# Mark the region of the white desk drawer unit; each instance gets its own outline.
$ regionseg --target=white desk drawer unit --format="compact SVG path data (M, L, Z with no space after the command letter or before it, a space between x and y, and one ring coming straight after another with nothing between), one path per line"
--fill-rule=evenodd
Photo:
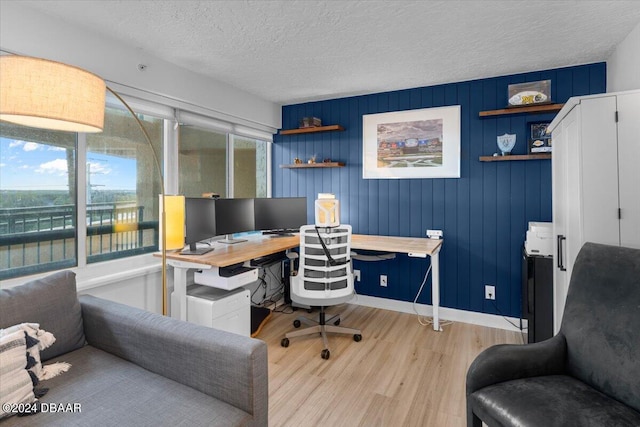
M187 321L205 326L227 331L247 336L251 335L251 322L250 293L248 289L240 288L230 291L199 285L192 285L187 288Z

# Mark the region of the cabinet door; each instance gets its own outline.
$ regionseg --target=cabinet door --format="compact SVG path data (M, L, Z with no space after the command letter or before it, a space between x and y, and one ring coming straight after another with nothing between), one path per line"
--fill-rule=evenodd
M566 239L568 232L570 190L569 185L569 170L576 170L579 164L576 157L571 158L569 154L571 145L573 153L577 144L577 111L580 107L575 107L562 121L552 134L553 147L552 166L552 205L554 238L556 239L553 250L554 266L553 270L554 304L554 333L559 330L561 320L568 287L569 277L567 269L567 243ZM572 188L574 195L578 193L577 189Z
M583 204L582 208L584 241L614 245L620 245L620 236L618 214L618 157L617 128L615 119L616 103L616 95L581 100L581 132L582 196Z
M640 93L631 93L617 96L618 119L619 191L621 215L620 224L620 245L628 247L640 248Z

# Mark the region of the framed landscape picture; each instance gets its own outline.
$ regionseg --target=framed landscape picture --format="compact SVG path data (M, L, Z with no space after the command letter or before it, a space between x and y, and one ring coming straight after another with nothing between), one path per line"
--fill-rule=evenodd
M437 178L460 178L460 105L452 106L363 115L363 179Z

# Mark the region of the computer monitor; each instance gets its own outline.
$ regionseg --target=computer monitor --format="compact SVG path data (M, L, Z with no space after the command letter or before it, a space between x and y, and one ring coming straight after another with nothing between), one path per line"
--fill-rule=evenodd
M286 197L284 198L255 198L255 226L256 230L271 230L275 236L279 234L285 235L292 231L297 231L299 227L308 223L307 212L307 197Z
M216 230L219 235L227 235L226 239L219 241L222 243L236 243L246 241L246 239L232 239L231 234L255 230L254 209L254 199L239 199L215 199L216 210L215 217Z
M214 249L212 247L198 248L196 244L199 242L216 236L216 214L215 200L210 198L191 198L187 197L185 200L185 243L189 245L189 249L182 250L181 254L190 255L198 255L206 253Z

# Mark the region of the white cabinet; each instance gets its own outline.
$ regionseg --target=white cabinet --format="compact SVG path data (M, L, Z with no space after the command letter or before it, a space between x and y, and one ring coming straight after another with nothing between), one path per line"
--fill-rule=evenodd
M548 127L552 132L553 155L552 160L553 211L553 226L556 243L554 247L554 332L559 330L572 268L579 250L585 242L591 242L640 248L640 91L623 92L571 98Z
M246 336L251 336L251 318L250 293L248 289L240 288L230 291L199 285L188 286L187 295L187 321L201 325L227 331Z

